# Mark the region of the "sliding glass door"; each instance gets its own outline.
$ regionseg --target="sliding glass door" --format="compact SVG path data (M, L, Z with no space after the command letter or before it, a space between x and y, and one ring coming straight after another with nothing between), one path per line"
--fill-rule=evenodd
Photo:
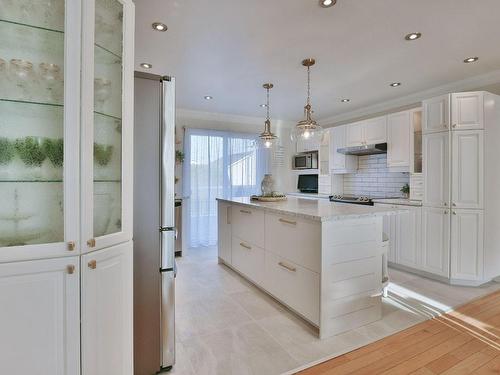
M216 245L217 241L217 206L216 197L228 198L247 197L260 192L260 183L267 170L268 160L268 155L265 149L259 147L256 135L250 134L193 129L187 129L185 136L185 154L183 188L186 198L188 233L188 246L193 247Z

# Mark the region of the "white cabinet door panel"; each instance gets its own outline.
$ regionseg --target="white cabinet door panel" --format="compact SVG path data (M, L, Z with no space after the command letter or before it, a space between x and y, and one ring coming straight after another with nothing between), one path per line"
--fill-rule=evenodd
M266 286L264 269L265 265L265 253L264 249L249 243L237 237L233 236L232 239L232 266L255 283L264 287Z
M449 132L439 132L441 133L426 134L423 138L423 165L424 187L424 197L423 202L424 206L435 207L445 207L449 204L450 198L450 169Z
M405 210L398 214L396 237L398 254L397 255L398 263L410 267L420 269L421 257L422 229L422 207L399 207Z
M0 374L19 375L30 374L71 375L80 374L80 308L79 257L64 258L0 264Z
M423 228L422 261L422 269L430 273L448 278L450 272L449 268L450 258L450 212L448 209L438 208L424 207L422 224Z
M465 130L484 129L484 101L482 92L466 92L462 93L452 94L452 103L451 107L452 121L452 130Z
M218 204L218 257L228 264L231 264L231 238L232 234L231 227L231 204L224 202L219 201Z
M462 131L452 132L452 194L451 198L453 207L460 208L480 209L484 208L484 134L482 130L476 131Z
M428 133L446 131L451 127L449 126L450 120L450 96L449 94L423 101L423 119L422 130L424 134Z
M387 134L387 167L405 168L405 171L409 171L411 150L410 143L411 131L410 112L408 111L388 115Z
M363 145L364 141L364 132L365 122L360 122L356 123L350 124L346 126L346 147L350 147L359 146Z
M345 155L337 152L338 149L346 147L346 138L347 126L338 126L330 129L330 164L333 174L339 174L350 173L355 172L358 168L358 157L350 155Z
M364 142L367 144L372 144L383 143L387 142L387 116L378 117L364 121Z
M454 210L452 213L451 226L451 278L460 280L481 281L483 277L483 254L484 250L483 246L484 230L484 215L482 210Z
M251 209L246 206L236 205L232 205L231 210L232 235L237 237L251 244L256 245L261 248L264 248L264 238L263 234L265 229L264 222L264 211L256 209Z
M132 318L133 300L132 242L129 242L82 256L82 310L81 314L82 346L82 375L133 375L133 322Z

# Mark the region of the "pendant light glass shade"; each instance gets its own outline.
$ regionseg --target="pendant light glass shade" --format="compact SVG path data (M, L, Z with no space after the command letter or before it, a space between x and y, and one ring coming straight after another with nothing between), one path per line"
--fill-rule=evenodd
M271 130L270 112L269 95L269 91L275 86L271 83L267 83L263 85L267 92L267 99L266 106L267 114L265 123L264 130L259 136L262 146L268 149L272 148L275 144L278 138Z
M302 65L307 67L307 102L304 108L304 119L297 123L297 124L291 133L291 137L292 141L302 140L309 141L320 142L323 134L323 128L312 118L313 110L312 112L310 89L310 67L315 64L315 60L311 58L302 61Z

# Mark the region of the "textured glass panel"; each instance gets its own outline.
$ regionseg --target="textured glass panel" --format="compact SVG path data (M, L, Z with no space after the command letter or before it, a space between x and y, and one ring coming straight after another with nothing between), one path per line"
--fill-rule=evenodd
M115 233L121 231L122 204L121 189L122 171L121 167L122 145L121 127L122 109L122 68L123 8L120 2L115 0L96 0L96 16L94 52L95 56L94 103L94 226L94 237Z
M64 57L64 0L0 0L0 219L0 247L33 244L60 242L64 241L64 197L63 193L64 119L63 97Z

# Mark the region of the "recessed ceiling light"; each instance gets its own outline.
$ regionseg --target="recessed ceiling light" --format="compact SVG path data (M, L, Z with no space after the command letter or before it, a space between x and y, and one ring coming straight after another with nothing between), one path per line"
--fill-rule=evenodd
M152 68L152 64L148 63L142 63L139 65L143 68L148 69Z
M471 63L476 62L480 59L477 57L468 57L470 58L466 58L464 61L464 63Z
M260 104L260 107L265 108L267 107L267 104Z
M326 8L330 7L336 4L337 0L320 0L319 3L321 7Z
M346 98L342 99L341 100L342 103L346 103L350 102L350 99Z
M419 32L415 32L413 33L407 34L405 37L406 40L411 41L418 39L423 35Z
M167 31L168 27L163 23L158 22L154 22L152 25L152 27L154 30L163 32Z
M203 99L208 100L212 100L213 98L213 97L208 95L203 97L205 98Z
M394 82L389 85L392 87L397 87L402 85L402 83L398 82Z

